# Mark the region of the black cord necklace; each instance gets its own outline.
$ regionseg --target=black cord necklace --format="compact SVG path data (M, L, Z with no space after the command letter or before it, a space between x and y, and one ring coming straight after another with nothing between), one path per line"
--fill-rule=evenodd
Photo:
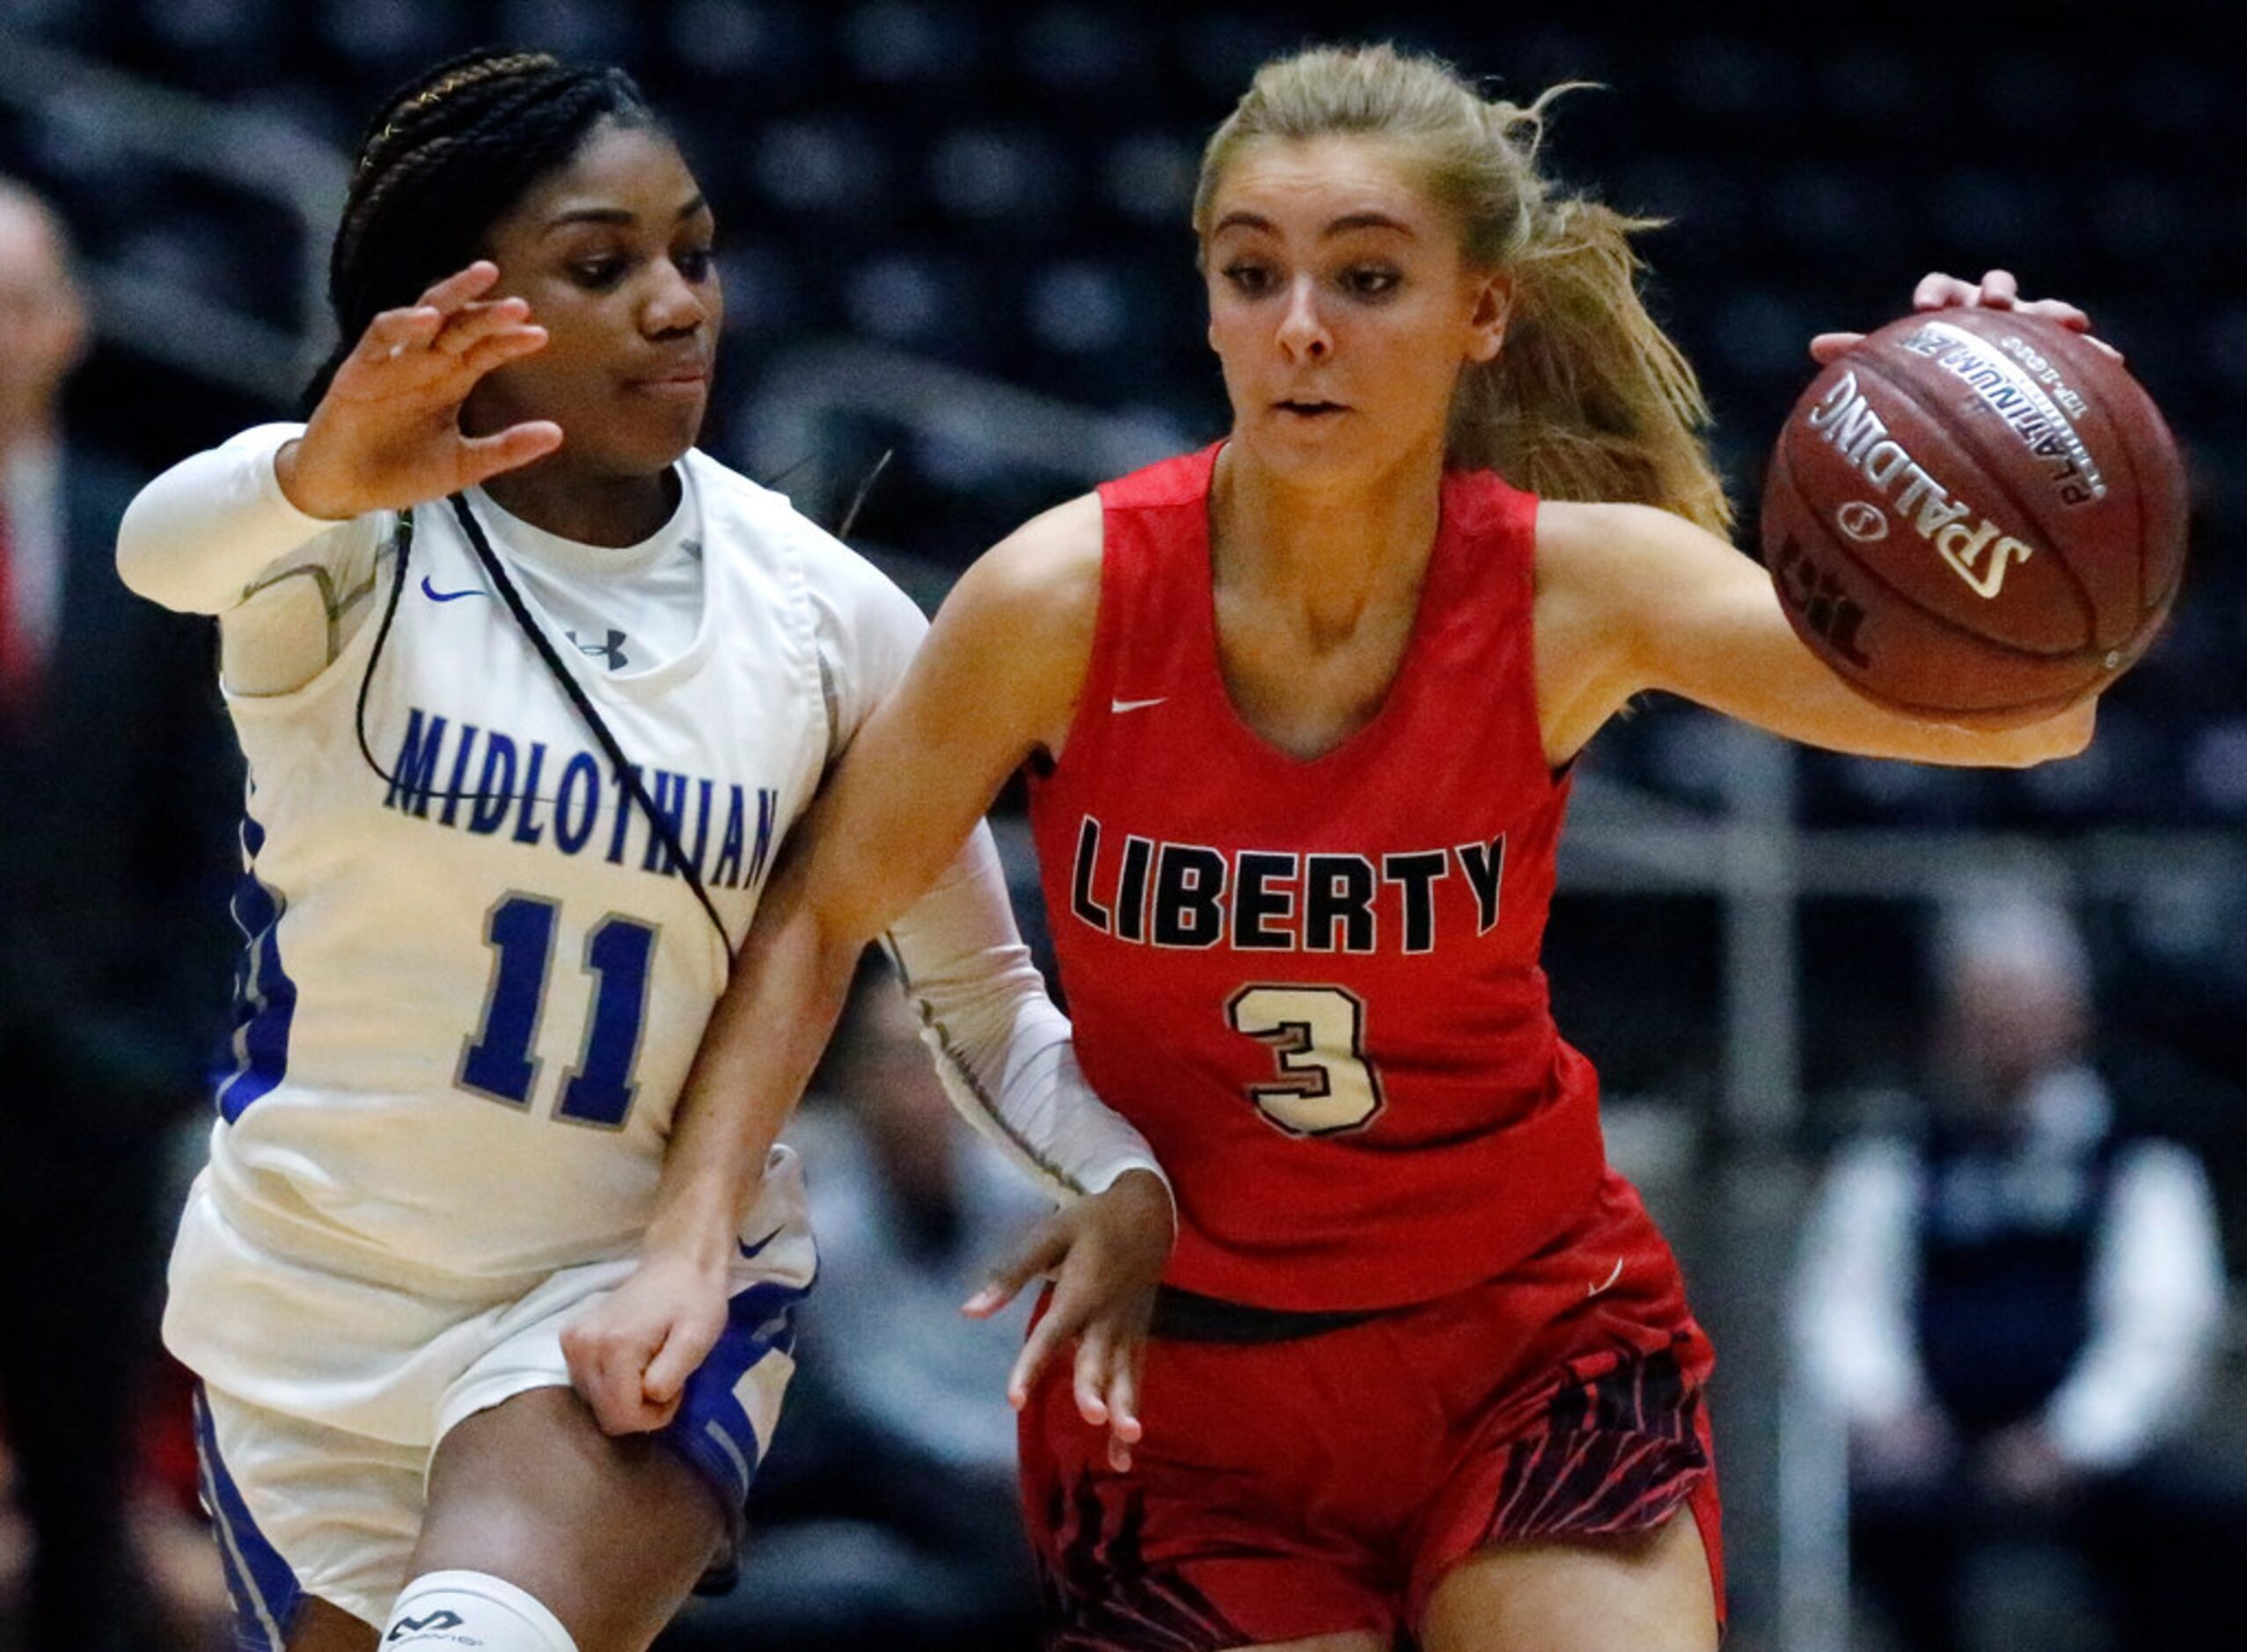
M611 764L615 775L643 810L664 845L672 866L686 880L724 946L729 964L735 943L670 817L656 807L636 766L629 762L614 734L582 686L535 619L515 583L498 558L464 494L454 494L448 501L492 583L517 625ZM406 581L407 564L414 530L411 509L402 513L391 589L356 698L355 733L363 760L377 775L397 786L399 778L384 770L373 754L366 735L366 711L374 669L392 625Z

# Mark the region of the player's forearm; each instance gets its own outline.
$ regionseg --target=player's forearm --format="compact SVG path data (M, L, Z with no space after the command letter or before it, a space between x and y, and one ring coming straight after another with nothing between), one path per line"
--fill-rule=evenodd
M1809 709L1816 723L1799 736L1816 745L1862 756L1900 759L1944 766L2020 768L2079 755L2090 742L2096 722L2096 702L2084 701L2038 721L2008 728L1984 728L1948 721L1928 720L1890 711L1856 694L1836 680Z
M1743 636L1737 656L1741 689L1760 699L1761 714L1750 719L1813 745L1856 755L1962 767L2023 767L2077 755L2089 745L2095 727L2096 701L2087 699L2038 720L2002 727L1939 715L1918 716L1889 707L1859 692L1810 652L1788 629L1768 593L1758 591L1760 612L1753 641Z
M727 1256L772 1147L809 1079L840 1012L863 943L830 929L813 910L800 908L754 926L708 1024L677 1106L645 1250L672 1253L706 1264Z
M262 571L340 523L304 513L283 493L274 468L277 452L302 432L299 426L277 424L256 428L174 465L147 485L133 501L120 526L116 564L124 584L144 597L179 611L219 613L233 606Z
M2096 713L2090 699L2009 728L1964 714L1911 715L1857 691L1798 637L1763 570L1719 539L1662 512L1628 508L1563 510L1540 537L1541 610L1575 628L1564 640L1619 650L1621 687L1669 691L1787 739L1853 755L1956 766L2020 767L2079 754L2090 741Z
M1100 1192L1132 1168L1162 1175L1152 1150L1138 1131L1094 1094L1075 1062L1069 1023L1053 1005L1014 928L1001 866L987 830L979 828L945 873L892 926L889 939L948 1097L968 1122L1060 1200Z
M1883 705L1852 689L1799 643L1773 607L1709 647L1691 669L1672 669L1665 684L1709 707L1783 737L1850 755L1960 767L2024 767L2078 754L2090 743L2095 724L2096 703L2086 700L2038 721L2008 728L1969 727L1960 722L1916 717Z

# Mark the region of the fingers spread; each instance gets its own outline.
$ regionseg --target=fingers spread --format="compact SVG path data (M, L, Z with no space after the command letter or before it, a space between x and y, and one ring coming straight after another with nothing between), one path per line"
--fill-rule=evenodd
M521 328L530 318L530 308L527 302L516 296L466 305L447 317L434 341L435 347L456 355L463 355L482 340L501 331Z
M2012 308L2018 299L2017 279L2008 270L1994 269L1986 273L1980 286L1976 298L1970 301L1992 308Z
M962 1305L962 1312L973 1317L990 1317L1011 1301L1029 1282L1058 1265L1068 1252L1069 1239L1057 1219L1049 1219L1036 1229L1021 1248L993 1268L988 1283Z
M1810 352L1814 361L1821 366L1829 364L1862 342L1865 336L1863 333L1841 332L1823 333L1814 336L1810 344Z
M2077 306L2060 300L2046 299L2017 303L2015 307L2021 313L2035 316L2077 332L2088 332L2091 323L2088 314Z
M557 423L541 420L516 425L489 436L463 440L460 486L477 485L491 477L525 465L557 450L562 444L563 432Z
M1097 1427L1107 1425L1111 1418L1106 1398L1109 1373L1109 1335L1105 1327L1096 1324L1087 1328L1079 1341L1073 1371L1073 1397L1080 1415L1087 1424Z
M387 311L377 315L362 339L359 352L363 358L377 362L394 359L404 350L426 347L443 324L443 313L429 306Z
M1065 1326L1061 1314L1050 1312L1031 1329L1009 1375L1007 1393L1010 1404L1019 1411L1028 1405L1028 1393L1058 1347L1074 1328Z
M2013 311L2049 321L2087 336L2092 325L2088 314L2076 305L2055 299L2024 301L2020 298L2016 276L2006 269L1987 270L1979 283L1971 283L1941 272L1932 272L1922 277L1914 291L1914 309L1923 311L1954 307L1981 307ZM1812 357L1822 364L1829 363L1853 346L1859 335L1830 333L1818 335L1810 345ZM2088 342L2119 362L2120 353L2101 340L2087 337Z
M1108 1457L1111 1467L1119 1473L1130 1471L1132 1460L1131 1447L1142 1438L1143 1429L1136 1411L1136 1354L1111 1341L1102 1350L1102 1408L1109 1431ZM1087 1422L1098 1421L1087 1415Z
M498 267L489 259L479 259L435 283L421 295L420 305L435 309L443 314L450 314L488 290L499 277Z
M1138 1413L1138 1349L1135 1347L1128 1351L1119 1349L1111 1355L1106 1398L1112 1435L1125 1444L1137 1444L1143 1436L1143 1425Z
M2015 278L2008 271L1990 271L1983 280L1984 303L2052 322L2070 331L2086 335L2087 342L2117 362L2124 359L2121 353L2105 341L2089 336L2093 324L2090 316L2078 305L2060 299L2020 300Z
M989 1317L997 1312L1014 1298L1017 1291L997 1281L987 1283L962 1305L961 1312L968 1316L981 1319Z
M1971 304L1980 293L1980 288L1943 273L1933 272L1923 277L1915 289L1913 300L1914 308L1922 311Z
M531 354L545 347L549 336L545 329L534 324L522 324L496 331L475 340L457 356L461 368L472 376L479 377L506 362Z

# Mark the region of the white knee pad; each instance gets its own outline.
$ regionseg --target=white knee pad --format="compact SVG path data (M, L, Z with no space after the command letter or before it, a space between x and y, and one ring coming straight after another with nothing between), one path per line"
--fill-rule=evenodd
M578 1652L577 1645L554 1614L527 1591L494 1575L473 1571L454 1570L426 1574L411 1581L397 1598L383 1630L380 1652L458 1652L474 1647L481 1652Z

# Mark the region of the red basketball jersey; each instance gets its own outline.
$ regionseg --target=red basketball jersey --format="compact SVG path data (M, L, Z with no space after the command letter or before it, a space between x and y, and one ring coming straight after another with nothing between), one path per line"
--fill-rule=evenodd
M1412 638L1379 714L1330 753L1301 761L1255 735L1231 705L1217 654L1207 514L1214 447L1103 486L1104 552L1096 632L1081 699L1058 763L1030 777L1030 806L1052 932L1084 1070L1100 1094L1142 1129L1174 1181L1182 1225L1167 1281L1192 1291L1280 1310L1379 1307L1428 1299L1501 1273L1564 1232L1594 1197L1605 1165L1590 1064L1556 1035L1539 958L1568 786L1543 761L1531 659L1535 500L1487 473L1449 474Z

